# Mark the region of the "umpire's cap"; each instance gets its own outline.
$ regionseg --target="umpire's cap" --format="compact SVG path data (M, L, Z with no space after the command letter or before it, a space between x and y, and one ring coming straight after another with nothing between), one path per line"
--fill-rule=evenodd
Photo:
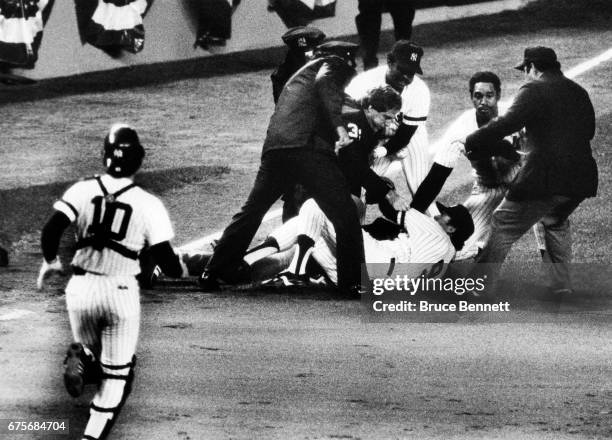
M436 205L442 214L447 214L450 218L450 223L456 230L450 235L451 241L456 250L460 250L463 246L465 241L474 233L474 225L473 220L469 212L465 206L459 204L451 207L448 207L437 201Z
M292 49L298 49L304 51L311 50L323 42L326 36L323 32L316 28L305 26L298 26L290 29L284 34L282 36L283 42Z
M357 52L359 48L359 45L353 43L342 41L330 41L319 45L315 49L315 56L319 57L327 55L335 55L340 57L348 61L353 67L356 65L355 58Z
M516 69L521 71L531 63L535 63L543 67L548 67L559 68L560 64L557 60L557 56L554 50L550 48L542 46L537 46L535 47L529 47L525 49L524 54L523 61L515 66Z

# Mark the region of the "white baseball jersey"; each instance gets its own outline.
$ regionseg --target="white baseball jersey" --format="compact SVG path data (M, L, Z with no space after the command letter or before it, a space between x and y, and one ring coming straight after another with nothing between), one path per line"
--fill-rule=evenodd
M476 255L480 248L484 247L489 237L491 229L490 223L493 212L505 195L509 185L515 177L520 168L520 162L512 163L502 158L496 157L472 162L473 174L475 179L470 197L463 204L470 213L473 219L475 231L466 241L462 249L457 252L455 259L460 260L470 258ZM432 146L432 153L437 155L446 150L451 142L464 138L478 129L476 114L476 109L472 108L466 111L452 123L441 139ZM499 113L503 114L509 106L500 102ZM511 135L506 139L512 142Z
M400 150L396 156L386 156L375 159L372 167L377 174L386 176L393 180L398 191L407 203L411 202L413 195L429 171L431 164L431 160L428 150L428 135L426 123L430 107L430 91L424 81L415 75L412 83L405 87L401 93L402 103L401 111L403 116L402 123L417 127L408 145ZM360 100L373 88L386 85L386 75L388 67L384 65L359 74L350 82L345 91L352 99ZM396 159L400 159L399 163Z
M89 419L83 435L87 438L99 438L107 426L120 410L131 386L137 341L139 335L140 311L139 286L135 277L140 271L137 255L145 244L154 245L173 238L172 226L167 212L160 200L137 186L128 178L114 178L108 174L76 183L67 190L61 199L54 204L55 209L65 214L77 227L77 251L71 263L86 272L82 274L75 271L66 288L66 302L74 340L84 345L101 364L103 376L102 382L92 401Z
M100 181L108 193L112 194L132 184L129 178L115 178L106 174L99 177L99 181L95 178L78 182L68 189L60 200L53 205L55 209L65 214L72 222L76 222L78 231L77 248L72 264L89 272L106 275L136 275L141 271L136 255L146 244L150 246L172 239L174 234L168 213L160 200L156 197L137 186L133 187L122 193L110 204L106 199ZM92 241L95 234L108 236L106 240L98 245Z
M365 258L366 264L402 264L406 263L419 264L418 276L424 269L442 261L447 264L454 256L455 250L448 235L434 219L413 209L400 213L407 233L401 233L393 240L376 240L368 233L363 231ZM332 223L325 215L313 199L309 199L303 204L298 216L285 223L270 234L278 242L281 251L287 249L295 244L298 235L305 234L314 240L314 246L312 255L325 271L331 281L337 283L336 237L335 230Z

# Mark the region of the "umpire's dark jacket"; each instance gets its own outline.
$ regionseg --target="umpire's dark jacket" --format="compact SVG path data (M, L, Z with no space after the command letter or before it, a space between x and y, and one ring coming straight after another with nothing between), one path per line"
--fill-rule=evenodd
M545 71L539 79L524 84L519 91L512 105L505 115L499 117L467 137L466 144L466 151L476 151L485 147L489 142L500 139L525 127L527 140L525 161L506 197L514 201L543 198L553 195L560 195L578 199L595 196L597 189L597 167L591 151L590 142L594 135L595 127L594 109L587 93L582 87L567 78L559 70Z
M271 118L263 147L262 156L270 150L293 148L314 148L334 155L334 144L336 137L336 127L343 125L341 114L344 97L344 88L356 71L345 62L342 58L331 55L316 59L308 63L292 76L282 91L274 112Z

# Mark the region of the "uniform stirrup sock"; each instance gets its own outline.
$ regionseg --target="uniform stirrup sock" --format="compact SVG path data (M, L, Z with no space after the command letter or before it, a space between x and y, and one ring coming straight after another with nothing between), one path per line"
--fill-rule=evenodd
M251 249L249 249L243 259L249 266L258 261L262 259L279 251L280 247L276 239L272 237L267 237L261 244Z
M306 273L306 269L307 263L311 254L313 250L314 242L311 238L306 235L298 235L297 240L298 248L296 253L293 258L288 270L294 274L301 275Z

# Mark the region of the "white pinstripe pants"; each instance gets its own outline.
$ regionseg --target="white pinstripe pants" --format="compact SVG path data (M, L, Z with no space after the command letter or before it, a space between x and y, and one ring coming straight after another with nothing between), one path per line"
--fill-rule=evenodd
M475 182L470 196L463 204L468 210L474 222L474 232L465 242L464 247L455 255L455 260L461 260L474 257L478 252L488 241L491 231L491 219L495 209L503 199L508 188L504 185L496 187L486 187Z
M132 362L135 352L139 334L140 312L139 287L134 276L101 276L88 273L80 276L73 276L66 287L66 302L74 340L90 348L102 365L103 378L101 385L92 402L92 407L85 435L99 439L107 424L119 411L129 391L132 371Z

